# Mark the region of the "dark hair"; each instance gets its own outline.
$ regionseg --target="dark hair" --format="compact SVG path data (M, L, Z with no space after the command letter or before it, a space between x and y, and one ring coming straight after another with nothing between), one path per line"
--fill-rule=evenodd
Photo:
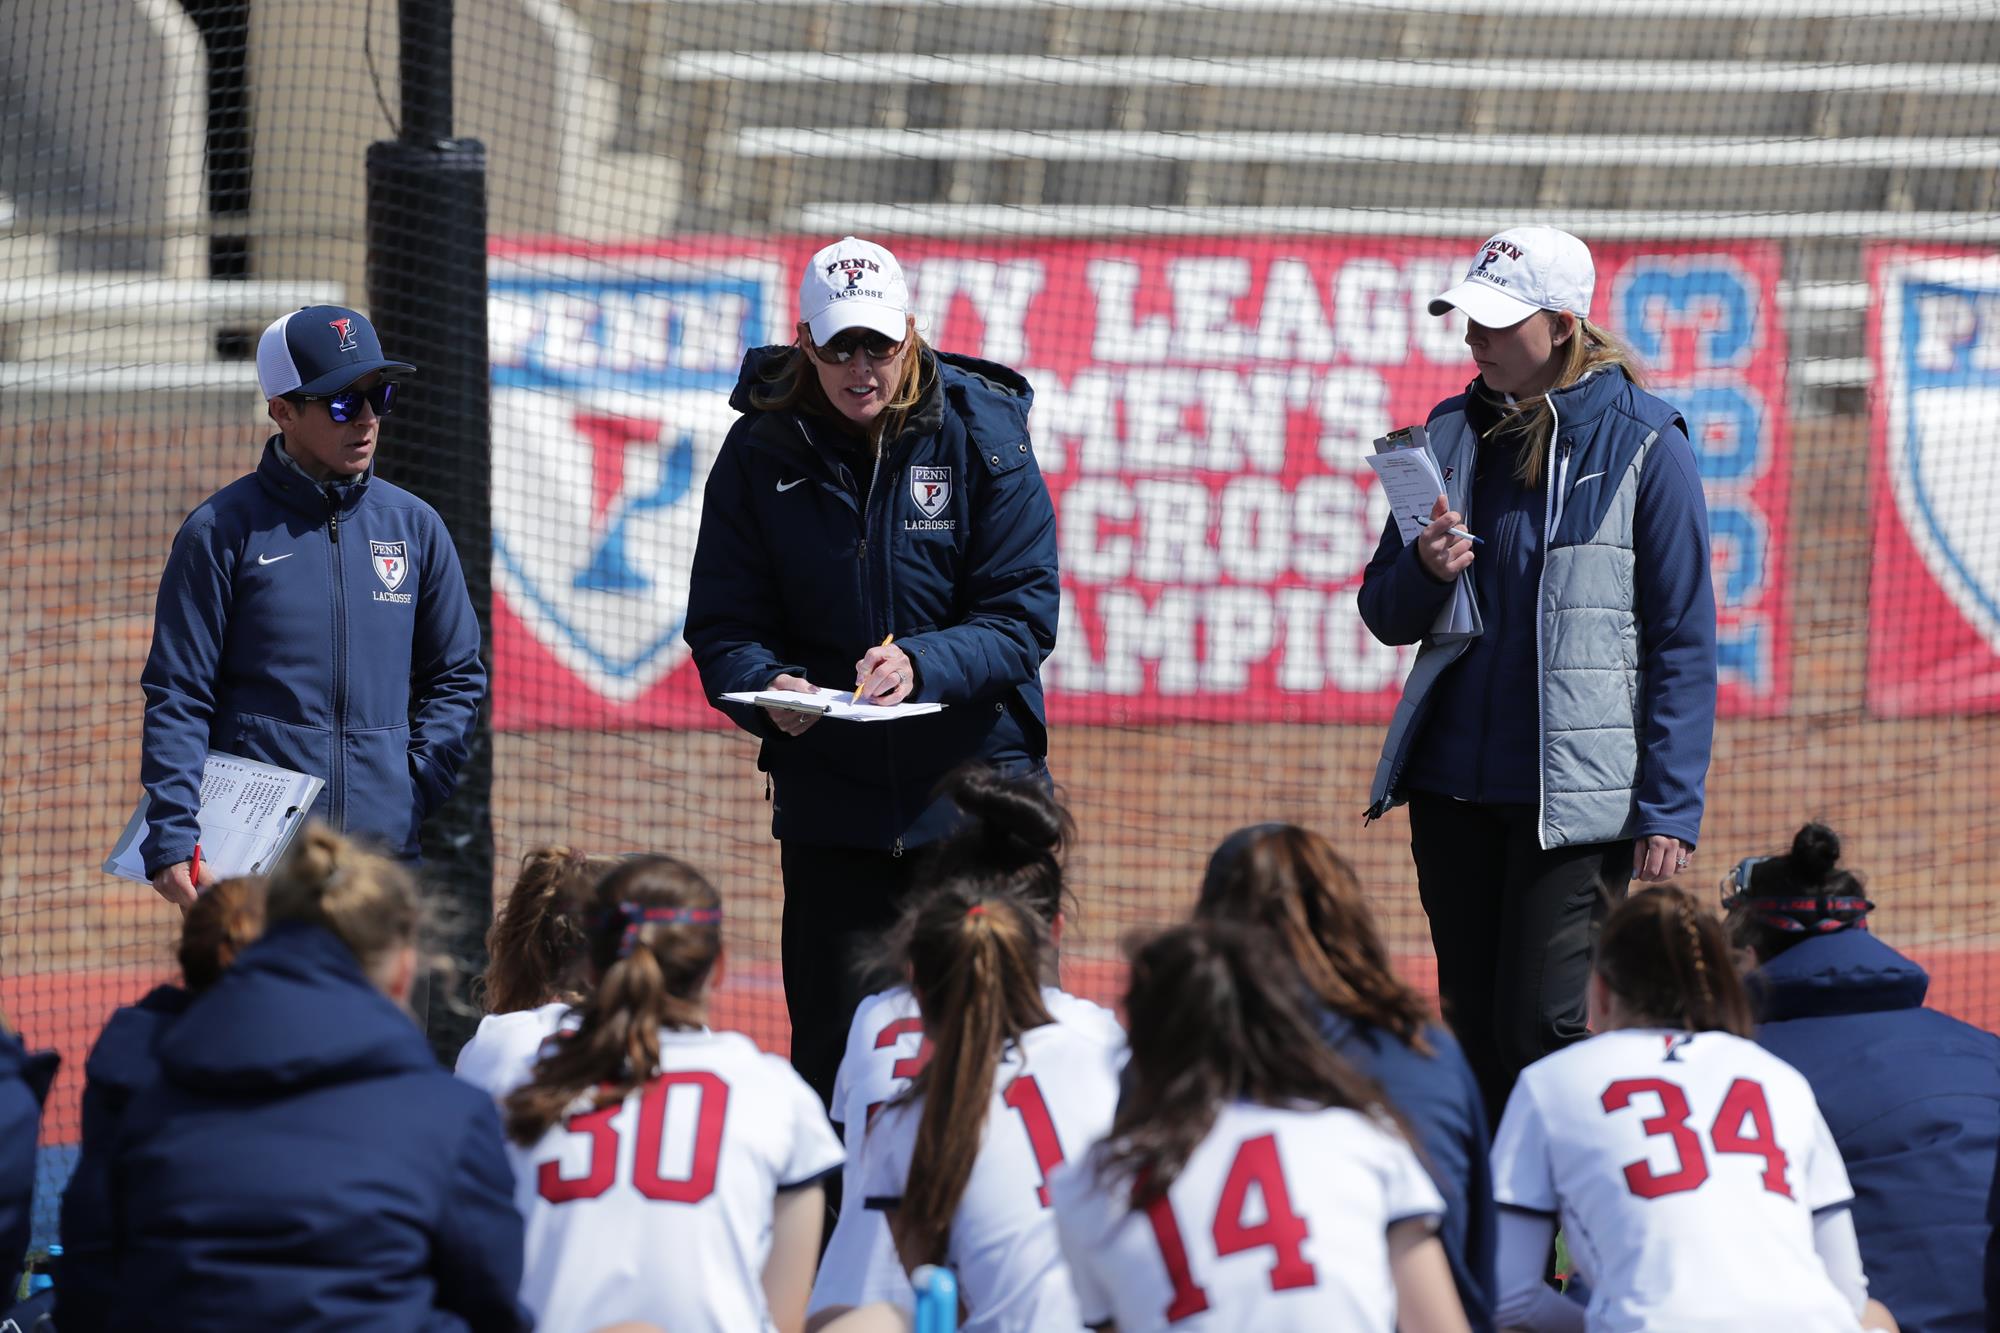
M531 1009L552 1001L581 1002L587 985L587 933L584 918L598 881L621 863L618 857L585 855L564 845L545 845L527 853L506 902L487 932L486 943L491 961L482 979L482 1000L487 1013L505 1013Z
M1665 884L1634 893L1612 911L1600 937L1594 969L1640 1024L1692 1031L1722 1031L1748 1038L1752 1025L1750 1003L1730 957L1729 947L1718 919L1684 888Z
M188 991L199 993L212 985L247 946L263 935L267 908L267 884L262 876L236 876L221 881L204 889L185 913L177 956Z
M1265 824L1238 829L1219 845L1208 863L1196 909L1198 919L1233 921L1271 931L1281 940L1320 1003L1350 1019L1387 1031L1402 1043L1422 1053L1430 1053L1423 1032L1430 1015L1422 996L1394 972L1355 871L1325 837L1293 825Z
M1005 777L988 765L973 763L959 767L939 784L934 796L952 801L963 815L952 833L935 845L919 880L940 883L958 879L978 880L994 891L1012 893L1033 908L1045 922L1051 923L1071 905L1064 878L1063 857L1075 834L1074 820L1044 779Z
M1374 1110L1383 1101L1375 1085L1348 1066L1320 1037L1310 1009L1311 995L1296 968L1273 956L1264 930L1229 921L1196 921L1162 931L1133 951L1126 1002L1130 1056L1116 1118L1094 1160L1100 1181L1131 1179L1133 1206L1141 1210L1165 1194L1228 1101L1243 1100L1266 1106Z
M599 882L587 921L589 960L599 980L577 1009L579 1026L545 1049L529 1082L505 1099L506 1132L519 1145L533 1144L587 1092L599 1107L617 1102L654 1076L659 1066L661 1029L699 1028L705 1020L704 989L721 951L721 903L716 889L693 868L664 854L629 858Z
M1759 962L1768 961L1806 939L1851 928L1867 930L1866 917L1875 905L1865 895L1865 881L1854 873L1838 867L1842 846L1836 833L1824 825L1813 821L1797 831L1788 855L1752 859L1741 864L1732 878L1739 881L1725 899L1727 933L1735 947L1751 949Z
M978 1154L997 1067L1008 1043L1051 1021L1039 984L1047 944L1045 922L1020 898L983 887L977 880L956 878L915 900L906 913L907 966L932 1051L929 1061L897 1102L923 1100L904 1195L890 1222L901 1253L935 1264L944 1261L951 1223Z

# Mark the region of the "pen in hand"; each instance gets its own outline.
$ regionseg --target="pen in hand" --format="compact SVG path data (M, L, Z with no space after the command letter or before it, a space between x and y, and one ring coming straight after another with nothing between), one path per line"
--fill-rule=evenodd
M1450 536L1469 541L1476 545L1483 545L1483 539L1461 528L1454 527L1447 530ZM1429 520L1424 519L1417 515L1411 515L1412 520L1424 526L1428 526Z
M861 701L861 692L866 683L864 679L858 679L850 703L857 704ZM880 646L886 648L892 644L894 637L893 632L885 636Z
M202 856L200 845L196 842L192 852L190 872L190 886L198 893L200 889L200 883Z

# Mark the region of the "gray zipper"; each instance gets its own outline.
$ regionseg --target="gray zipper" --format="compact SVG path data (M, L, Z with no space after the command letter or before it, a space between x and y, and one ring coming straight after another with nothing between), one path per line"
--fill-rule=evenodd
M1547 566L1552 547L1554 533L1561 514L1560 501L1570 459L1570 445L1560 444L1558 461L1558 438L1560 423L1555 401L1552 395L1547 399L1551 414L1550 443L1551 461L1556 463L1556 470L1545 474L1546 494L1542 565L1538 575L1535 617L1538 735L1538 842L1547 850L1546 800L1547 782L1546 673L1543 637L1544 602Z

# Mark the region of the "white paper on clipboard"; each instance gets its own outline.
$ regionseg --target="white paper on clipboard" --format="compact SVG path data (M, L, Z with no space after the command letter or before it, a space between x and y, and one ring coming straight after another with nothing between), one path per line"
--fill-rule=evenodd
M1412 542L1429 524L1434 503L1446 490L1445 481L1422 426L1397 431L1376 441L1376 450L1367 460L1377 475L1404 543ZM1466 634L1472 632L1474 621L1470 587L1466 578L1454 579L1451 598L1431 633Z
M269 873L306 819L324 783L321 778L221 752L210 752L204 764L199 816L202 866L218 878ZM142 863L150 796L143 795L103 867L107 873L142 883L151 883Z

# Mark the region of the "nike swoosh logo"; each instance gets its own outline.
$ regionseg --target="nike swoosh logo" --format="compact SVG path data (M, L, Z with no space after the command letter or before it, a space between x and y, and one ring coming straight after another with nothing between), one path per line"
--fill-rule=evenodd
M1596 478L1606 476L1605 470L1600 472L1591 474L1577 478L1572 487L1580 486L1583 482Z
M262 555L258 557L258 565L266 565L290 558L297 552L291 552L281 555L274 556Z
M778 493L783 493L803 483L807 479L803 478L799 478L788 482L780 482L776 483L776 489Z

